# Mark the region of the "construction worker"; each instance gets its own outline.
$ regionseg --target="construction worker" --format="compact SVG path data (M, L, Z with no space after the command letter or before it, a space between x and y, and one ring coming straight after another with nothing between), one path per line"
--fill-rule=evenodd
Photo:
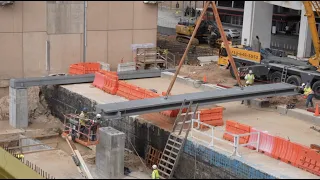
M313 107L314 107L312 99L313 99L314 93L310 85L310 83L307 83L307 84L304 89L304 95L307 96L306 104L306 108L308 108L310 102L312 108Z
M91 127L91 141L95 141L96 140L96 136L98 125L100 124L101 120L101 114L97 114L95 118L93 120Z
M252 70L249 70L249 72L245 77L244 79L246 80L246 86L250 86L253 85L255 77Z
M157 169L157 165L153 165L152 168L153 169L152 174L152 179L160 179L159 173Z
M24 155L20 153L16 155L17 159L22 160L24 157Z
M252 86L254 82L255 77L252 70L249 70L249 73L246 75L244 79L246 80L245 86ZM242 100L241 104L245 103L244 102L244 100Z
M82 133L86 133L84 132L85 130L86 122L88 117L87 114L87 109L88 108L84 107L79 116L80 128L80 132ZM82 136L82 134L80 134L80 139Z

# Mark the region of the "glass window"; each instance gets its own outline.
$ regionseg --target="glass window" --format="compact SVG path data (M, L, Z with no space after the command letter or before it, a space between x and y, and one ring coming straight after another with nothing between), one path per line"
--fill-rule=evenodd
M237 8L244 9L244 5L245 1L234 1L234 3L233 8Z
M218 1L218 6L228 7L232 7L232 1Z
M231 23L231 16L229 15L225 15L225 23Z

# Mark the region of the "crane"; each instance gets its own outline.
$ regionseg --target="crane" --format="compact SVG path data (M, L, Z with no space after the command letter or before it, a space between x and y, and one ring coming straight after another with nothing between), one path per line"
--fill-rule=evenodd
M196 25L194 29L191 37L184 53L180 61L179 65L169 86L165 95L165 99L167 99L167 98L170 93L172 89L178 74L183 64L189 49L190 49L192 42L198 30L202 19L210 4L211 4L216 22L224 44L228 44L228 40L227 39L224 31L222 25L218 12L216 5L214 1L206 1L206 2L200 16L199 16L197 22L196 20ZM225 47L227 52L229 61L234 72L238 85L242 88L243 86L241 83L237 68L235 64L234 60L232 56L231 50L229 46L227 46Z
M315 17L313 9L315 9L316 12L319 17L320 17L320 1L302 1L303 4L306 12L305 16L307 16L309 26L311 33L313 43L315 51L315 55L309 58L308 62L313 66L317 68L317 71L320 71L320 42L318 32L317 30Z

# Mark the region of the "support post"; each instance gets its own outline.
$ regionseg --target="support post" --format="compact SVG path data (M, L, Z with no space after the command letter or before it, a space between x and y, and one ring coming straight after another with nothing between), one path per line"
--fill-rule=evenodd
M100 129L99 127L99 132L100 136L99 143L96 147L96 165L98 173L100 174L107 179L120 179L123 177L124 173L124 154L125 138L125 134L111 127L101 127Z
M9 96L10 100L9 105L9 123L12 127L17 128L24 128L28 127L28 111L27 92L27 88L17 89L15 89L10 86L9 89Z

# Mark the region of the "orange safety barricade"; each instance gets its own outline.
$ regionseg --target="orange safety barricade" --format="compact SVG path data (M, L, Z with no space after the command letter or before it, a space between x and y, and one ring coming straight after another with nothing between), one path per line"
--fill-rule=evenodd
M95 77L93 82L93 86L94 86L102 90L103 86L104 88L105 82L105 78L104 74L103 74L99 72L95 72Z
M200 121L213 126L223 126L224 122L223 121L223 112L224 108L222 107L217 107L209 109L204 109L200 110Z
M243 134L250 133L251 131L251 127L243 124L241 124L237 122L229 120L227 120L226 123L226 128L225 130L230 133L235 134ZM243 136L239 138L239 144L244 144L248 142L250 137L249 135L247 136ZM227 133L224 133L223 138L229 141L233 142L235 137Z
M102 87L103 91L104 91L110 94L115 95L116 95L116 93L118 89L119 83L118 76L115 72L111 72L102 70L99 72L103 72L105 75L105 84L103 88Z
M318 176L320 176L320 154L315 151L315 150L309 148L307 149L302 149L302 152L298 158L296 165L297 167L305 170Z
M303 155L304 150L306 150L310 148L306 146L305 146L292 142L290 142L288 146L288 149L286 155L283 160L283 161L291 164L295 166L297 166L297 162L299 158L299 156L300 158L302 154Z
M131 86L130 84L125 82L126 81L118 81L118 89L116 93L116 95L123 97L127 99L131 98L130 97L131 91Z
M276 136L274 138L274 144L272 153L272 157L276 159L279 159L285 162L286 162L285 160L286 154L290 143L291 142L283 138Z
M71 64L69 67L69 74L77 75L84 74L89 74L94 73L100 70L100 63L95 63L90 62L86 63L81 63Z
M274 145L274 136L273 136L265 131L261 131L254 128L253 129L252 127L250 132L260 132L259 149L258 151L267 155L271 157L272 157L272 153ZM248 143L252 143L257 142L258 136L258 134L251 134ZM256 149L256 145L249 145L245 147L247 147L254 150Z

